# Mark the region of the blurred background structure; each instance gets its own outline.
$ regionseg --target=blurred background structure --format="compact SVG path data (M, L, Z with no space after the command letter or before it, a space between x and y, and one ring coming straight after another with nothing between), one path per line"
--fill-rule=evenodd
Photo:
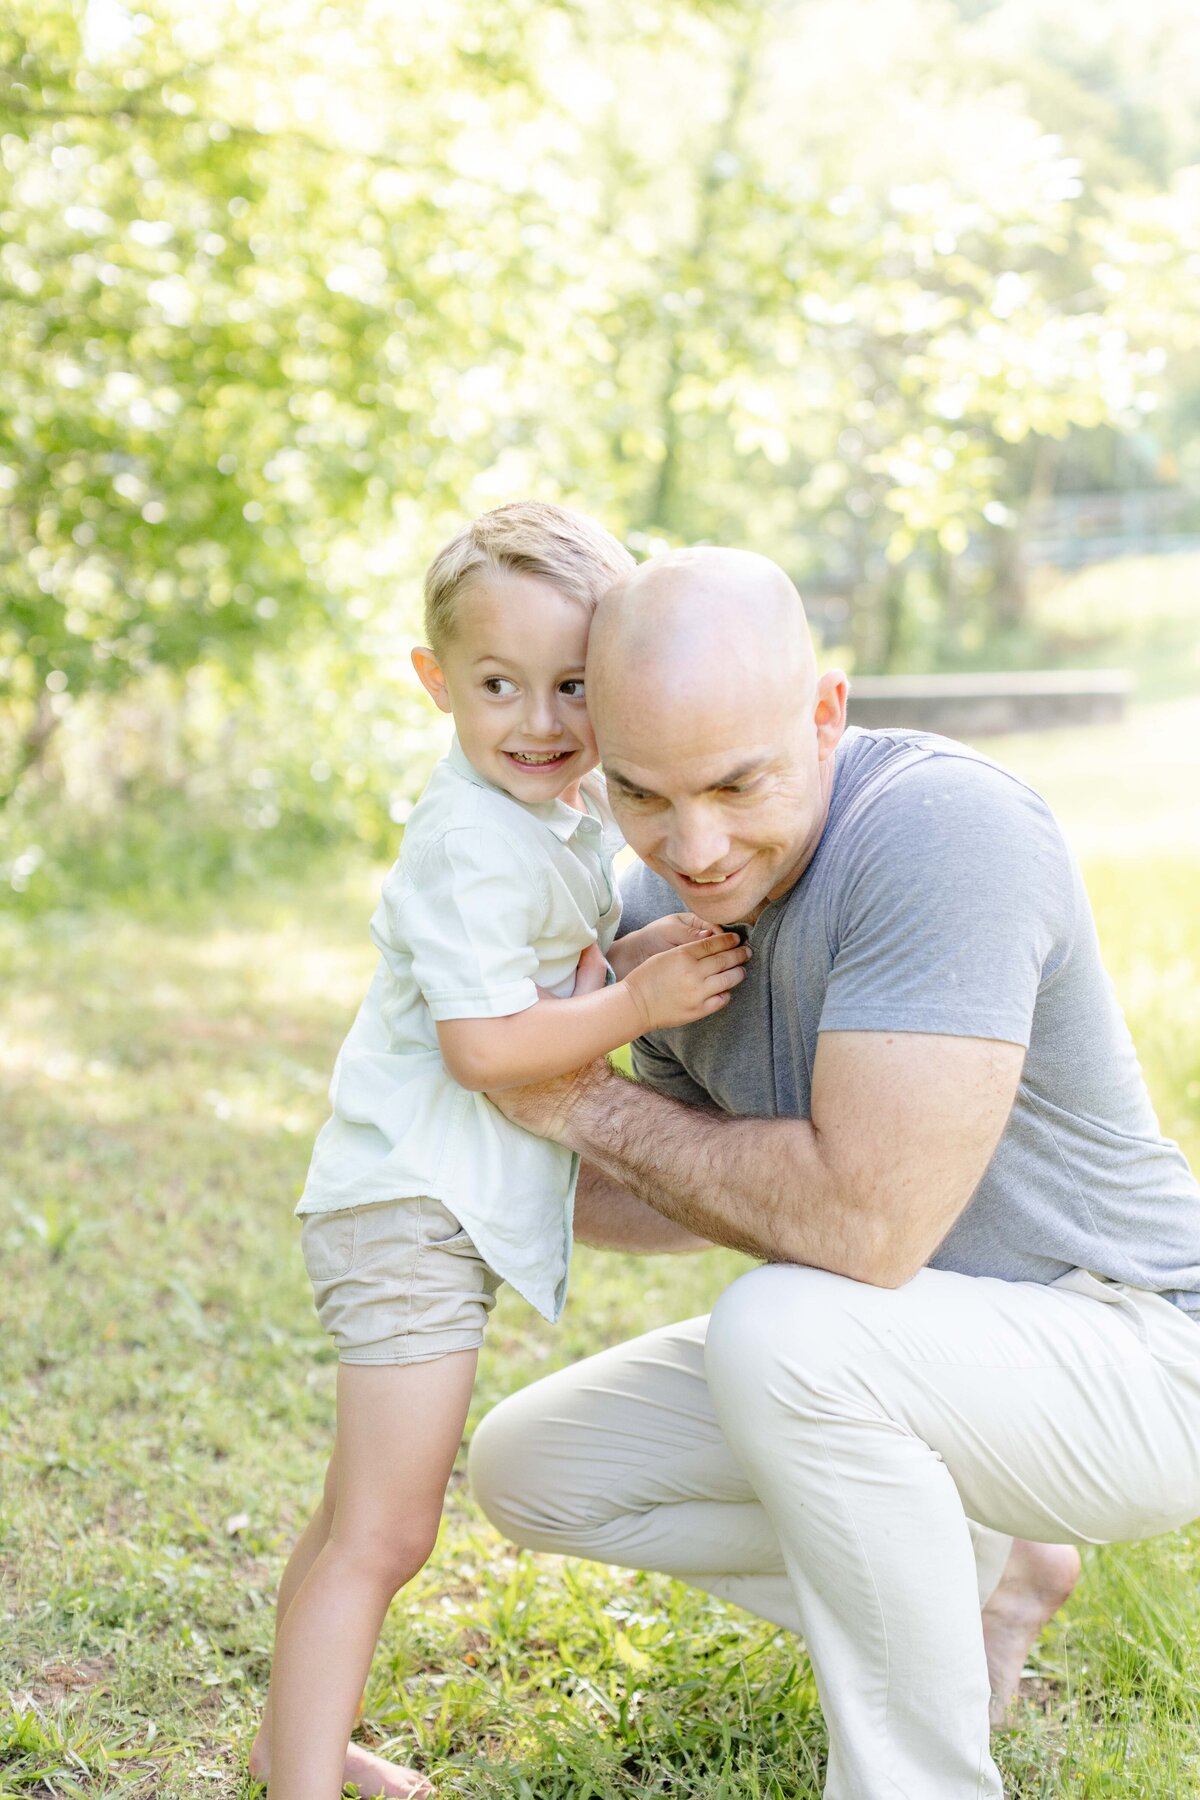
M68 895L79 879L204 879L255 836L282 847L348 837L386 851L442 742L406 671L423 562L467 514L524 494L556 498L600 516L639 553L698 539L755 547L779 559L805 593L826 654L862 674L1119 665L1156 694L1200 685L1200 15L1186 0L510 0L7 0L0 7L0 817L0 886L23 908Z

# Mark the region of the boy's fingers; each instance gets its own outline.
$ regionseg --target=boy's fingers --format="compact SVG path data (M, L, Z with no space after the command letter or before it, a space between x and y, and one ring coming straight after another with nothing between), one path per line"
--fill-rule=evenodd
M705 974L736 967L741 969L750 959L751 953L747 947L735 946L714 954L705 960L704 969Z
M735 964L717 970L706 977L706 985L711 991L720 992L731 988L744 981L746 972L742 966Z
M735 950L742 952L743 960L750 958L751 952L748 946L742 945L737 933L719 932L711 937L694 941L687 946L690 952L698 957L710 957L729 953Z

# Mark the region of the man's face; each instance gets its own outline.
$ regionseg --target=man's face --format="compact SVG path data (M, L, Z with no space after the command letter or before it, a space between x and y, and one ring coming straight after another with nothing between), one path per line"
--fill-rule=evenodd
M823 677L806 704L782 683L775 692L767 682L750 697L718 693L702 708L677 695L653 709L638 703L637 689L611 697L596 727L613 809L627 841L644 862L667 881L691 911L712 924L751 921L792 886L812 858L824 826L832 784L833 754L845 724L845 680L837 671Z

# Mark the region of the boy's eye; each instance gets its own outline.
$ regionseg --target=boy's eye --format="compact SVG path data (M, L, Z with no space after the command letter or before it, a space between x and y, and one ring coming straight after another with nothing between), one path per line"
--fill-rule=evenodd
M506 678L492 677L484 680L483 685L486 691L491 694L499 696L509 692L515 692L515 684Z
M560 692L570 698L583 698L585 690L585 684L583 678L573 678L560 683Z

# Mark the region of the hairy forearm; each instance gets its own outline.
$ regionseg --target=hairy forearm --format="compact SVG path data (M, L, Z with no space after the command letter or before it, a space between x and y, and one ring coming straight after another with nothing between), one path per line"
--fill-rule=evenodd
M579 1241L596 1248L643 1254L692 1252L712 1247L709 1241L675 1223L600 1170L585 1162L581 1167L575 1199L574 1234Z
M453 1078L468 1089L497 1091L565 1075L623 1045L644 1029L644 1022L629 990L619 983L587 994L541 1000L520 1013L497 1018L438 1021L437 1030L444 1061Z
M767 1261L801 1263L884 1285L894 1284L879 1221L868 1207L858 1206L823 1157L817 1131L803 1120L733 1119L657 1095L616 1076L587 1084L565 1125L562 1139L612 1182L700 1239L734 1248Z

